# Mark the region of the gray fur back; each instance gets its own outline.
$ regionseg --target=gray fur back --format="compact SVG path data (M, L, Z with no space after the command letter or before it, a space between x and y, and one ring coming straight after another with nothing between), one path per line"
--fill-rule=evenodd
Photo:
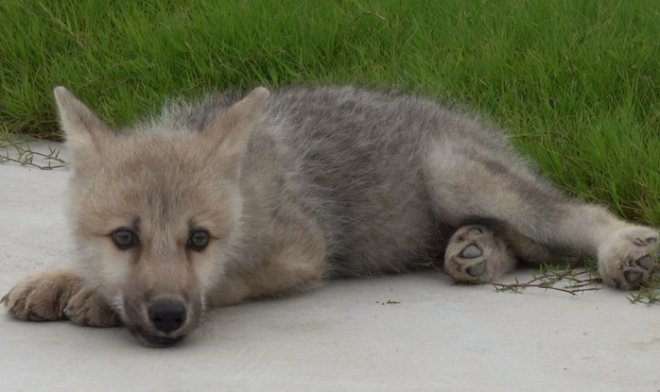
M499 175L519 176L522 182L527 181L539 198L560 198L558 192L536 180L536 175L523 160L513 152L502 132L490 128L474 118L454 111L421 97L347 87L322 87L318 88L292 88L274 91L261 121L253 135L243 171L245 182L258 178L262 190L270 195L268 203L273 212L294 206L303 210L321 226L326 238L329 264L333 273L343 275L359 275L376 272L395 272L410 267L412 262L423 264L440 259L447 238L459 223L443 217L451 212L433 204L425 176L424 159L431 143L442 143L465 154L466 158L487 160L490 166L506 168ZM202 129L212 116L238 99L238 94L209 98L198 106L174 105L156 122L175 128Z

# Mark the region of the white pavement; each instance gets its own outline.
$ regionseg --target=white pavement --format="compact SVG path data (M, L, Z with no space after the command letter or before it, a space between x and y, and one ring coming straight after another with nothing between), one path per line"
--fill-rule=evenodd
M524 294L496 293L492 287L453 286L445 275L432 272L358 280L331 281L326 287L304 295L213 310L200 328L178 346L165 349L143 348L125 329L97 329L77 327L66 322L31 323L15 321L1 311L0 320L0 391L429 391L660 391L660 306L630 305L624 293L606 289L573 297L564 293L527 290ZM19 279L38 270L65 262L72 249L63 209L69 172L65 170L42 171L5 163L0 168L0 296Z

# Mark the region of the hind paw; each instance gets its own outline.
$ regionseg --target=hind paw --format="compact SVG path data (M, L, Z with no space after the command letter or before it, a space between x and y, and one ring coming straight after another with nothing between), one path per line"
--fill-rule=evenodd
M445 260L444 264L446 272L458 283L483 283L488 282L515 266L515 260L503 241L487 228L480 226L472 225L459 228L450 239L445 254Z
M610 286L622 289L634 289L644 286L651 278L654 272L658 269L657 258L660 251L660 234L655 230L647 227L631 226L617 231L610 236L599 249L598 255L599 263L599 271L604 282Z

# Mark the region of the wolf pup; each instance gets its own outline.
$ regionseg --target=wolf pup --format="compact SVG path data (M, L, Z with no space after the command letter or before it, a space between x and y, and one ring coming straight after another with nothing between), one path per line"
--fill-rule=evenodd
M63 86L53 90L73 163L69 211L77 248L76 263L20 281L2 300L11 314L20 320L71 320L76 324L102 327L123 324L145 345L168 346L193 332L206 308L319 287L326 278L403 271L417 263L443 259L446 272L458 283L486 283L513 269L519 260L542 264L562 258L596 258L604 283L626 290L645 285L655 269L659 240L658 230L621 221L603 208L568 198L539 176L512 148L501 131L421 97L344 87L292 88L273 91L258 87L241 100L229 95L210 98L194 106L179 102L165 107L163 114L120 133L112 131Z

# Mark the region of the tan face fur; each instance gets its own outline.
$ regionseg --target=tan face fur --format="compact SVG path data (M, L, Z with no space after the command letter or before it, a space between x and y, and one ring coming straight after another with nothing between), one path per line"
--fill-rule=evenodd
M203 131L168 129L143 129L131 134L121 134L110 131L94 114L64 88L59 87L55 90L62 126L67 136L67 146L72 152L74 169L70 189L70 208L71 224L80 254L80 262L86 283L102 294L119 314L124 324L146 344L167 345L188 334L198 323L204 308L205 295L222 276L225 260L239 231L242 201L238 185L241 158L245 152L250 131L268 95L267 90L259 88L209 122ZM182 324L172 331L156 328L151 306L160 301L175 302L183 306ZM191 244L191 235L199 232L208 233L208 242L202 249ZM130 232L134 241L123 249L117 242L116 234Z

